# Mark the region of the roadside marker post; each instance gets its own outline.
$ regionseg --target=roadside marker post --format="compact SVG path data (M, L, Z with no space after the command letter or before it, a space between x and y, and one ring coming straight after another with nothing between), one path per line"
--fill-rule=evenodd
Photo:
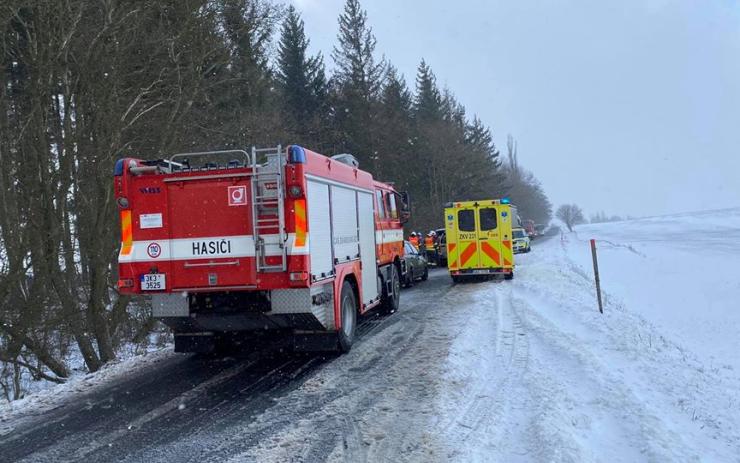
M596 248L596 244L595 239L591 239L590 242L591 249L593 261L594 273L598 304L600 313L604 314L603 313L603 309L601 292L598 266Z

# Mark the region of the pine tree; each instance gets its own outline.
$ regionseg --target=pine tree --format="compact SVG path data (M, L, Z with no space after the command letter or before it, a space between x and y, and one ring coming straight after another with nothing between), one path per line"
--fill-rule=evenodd
M378 176L392 178L402 189L407 189L411 181L414 171L412 167L415 162L413 158L413 133L411 121L412 98L404 80L393 66L389 66L385 84L382 90L379 113L379 125L381 136L379 140L378 151L383 154L383 163L379 164Z
M519 165L518 156L518 146L512 135L507 135L507 163L504 169L508 193L513 203L519 207L519 213L521 217L533 220L538 223L548 223L552 217L552 205L546 195L539 180L530 172Z
M287 124L290 137L296 137L298 142L314 147L319 143L319 134L323 116L326 115L328 87L324 69L323 57L319 54L313 57L306 56L309 42L305 34L303 21L294 7L290 6L283 24L278 49L276 80L281 93L282 112Z
M436 77L431 69L423 59L417 69L416 84L416 91L414 101L414 116L418 124L422 124L436 122L442 119L442 99L436 83Z
M367 21L367 13L361 7L359 0L347 0L343 13L339 18L340 30L338 36L339 45L334 47L332 56L338 68L336 78L348 89L367 102L377 97L382 85L385 64L384 60L376 61L374 55L377 42Z
M361 7L358 0L347 0L344 10L339 19L338 45L333 50L332 57L337 67L333 88L334 115L339 135L338 143L340 148L351 152L357 156L364 168L376 172L380 163L380 154L377 150L379 131L377 127L377 117L379 94L382 87L385 65L384 60L377 61L374 56L376 40L367 21L367 14Z
M229 53L228 61L223 73L228 75L228 86L220 88L218 93L214 94L215 104L220 112L231 115L222 131L230 134L230 143L236 146L244 146L252 144L265 145L274 143L282 129L282 122L279 117L275 100L275 94L272 90L273 80L269 66L271 40L280 17L280 9L269 0L214 0L215 7L219 13L220 24Z

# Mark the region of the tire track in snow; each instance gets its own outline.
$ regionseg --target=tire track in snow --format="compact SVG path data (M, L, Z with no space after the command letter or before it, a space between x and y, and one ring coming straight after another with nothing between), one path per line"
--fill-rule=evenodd
M528 342L521 329L521 322L512 312L507 302L503 300L501 288L495 288L493 302L488 296L476 295L477 313L485 318L477 321L483 326L476 328L486 333L487 328L492 328L490 333L477 336L483 343L478 351L481 356L479 365L480 371L486 377L470 393L470 400L461 406L460 414L452 416L446 426L446 433L452 433L454 441L463 442L468 440L472 434L483 434L488 432L492 416L495 414L494 407L498 396L506 394L510 384L520 378L527 366L528 358Z
M363 342L362 348L338 359L332 366L319 372L298 391L263 417L268 426L279 417L290 423L277 432L268 431L266 441L236 454L233 460L276 461L403 461L408 460L437 461L442 459L427 425L434 413L432 406L436 392L436 366L446 357L450 323L454 318L450 309L461 297L468 301L469 295L465 290L451 287L446 274L438 272L429 279L443 281L440 286L421 285L411 292L415 297L394 317L398 320L391 329L386 329ZM317 382L317 391L312 389Z
M576 459L590 460L631 461L642 460L655 461L700 460L700 456L693 454L678 435L665 427L660 418L648 412L633 391L588 352L587 348L575 347L584 345L583 341L565 333L539 314L536 308L520 295L512 299L514 310L521 315L532 346L533 366L539 373L532 386L545 392L552 405L543 418L550 432L537 437L547 439L560 436L567 445L559 444L563 448L571 448ZM592 452L595 447L601 452L598 456Z
M439 432L448 441L448 458L457 461L527 461L557 457L568 443L560 439L542 439L547 432L538 428L540 417L547 412L547 396L531 379L537 375L531 363L529 331L512 305L512 285L507 281L481 286L476 297L477 305L462 313L463 317L474 320L465 332L461 333L451 353L453 379L462 380L462 386L458 393L444 397L448 409L459 409L439 425ZM455 364L455 356L461 357L467 364ZM455 381L447 389L455 392Z

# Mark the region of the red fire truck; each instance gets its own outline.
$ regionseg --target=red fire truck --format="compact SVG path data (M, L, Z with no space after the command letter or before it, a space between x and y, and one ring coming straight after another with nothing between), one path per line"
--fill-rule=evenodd
M211 352L223 341L236 338L249 331L280 330L291 333L297 348L347 351L352 347L359 315L375 308L390 312L398 308L403 250L402 223L409 217L408 196L361 170L353 156L344 154L330 158L293 144L286 149L278 148L176 154L167 160L147 161L130 158L120 159L115 166L115 192L121 220L121 241L118 288L122 294L151 294L153 316L173 328L177 352Z

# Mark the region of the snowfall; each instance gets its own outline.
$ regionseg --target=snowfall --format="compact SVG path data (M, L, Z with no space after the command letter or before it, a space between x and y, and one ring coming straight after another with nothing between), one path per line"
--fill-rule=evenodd
M283 427L264 441L233 457L235 461L292 461L319 424L332 420L329 413L349 410L356 414L354 432L364 434L363 461L386 458L410 461L627 461L740 461L740 259L740 208L580 226L573 232L536 240L531 253L517 256L514 281L455 285L434 300L447 306L436 309L422 300L434 278L403 296L410 307L392 316L422 317L429 310L425 328L407 336L395 363L387 363L384 372L372 371L376 362L355 371L373 352L390 345L384 334L369 338L351 352L316 370L255 421L234 436L243 436L262 422L281 422ZM15 421L44 412L66 398L115 381L132 370L167 361L173 354L166 350L122 362L96 375L84 376L10 404L0 404L0 427L9 433ZM305 400L329 385L360 378L369 385L355 384L323 409ZM596 239L604 307L603 315L598 309L589 239ZM371 388L383 388L381 381L394 383L377 404L365 409L358 405ZM346 461L352 459L345 442L327 454L329 460ZM382 439L398 441L381 453L372 450ZM398 322L388 335L401 336L405 326ZM446 276L440 274L436 284L450 285ZM284 418L289 412L297 415L295 421Z

